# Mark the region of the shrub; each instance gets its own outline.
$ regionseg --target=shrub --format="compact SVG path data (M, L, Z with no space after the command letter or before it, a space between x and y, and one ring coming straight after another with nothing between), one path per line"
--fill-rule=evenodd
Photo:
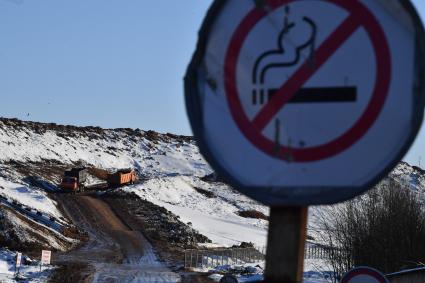
M418 195L409 189L393 181L388 181L364 195L348 202L323 209L317 224L321 240L331 248L330 255L330 262L335 271L340 275L355 266L368 266L373 267L385 273L395 272L405 268L414 267L425 261L425 217L422 203Z

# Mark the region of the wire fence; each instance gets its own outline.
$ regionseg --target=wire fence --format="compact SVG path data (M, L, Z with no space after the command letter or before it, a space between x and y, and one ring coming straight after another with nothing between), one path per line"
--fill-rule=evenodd
M330 257L332 249L328 247L322 245L308 244L310 245L306 245L305 250L304 258L307 259L330 259Z
M214 268L218 266L231 265L239 265L257 263L265 261L266 247L257 248L237 248L219 249L199 250L193 249L184 251L184 264L185 268ZM306 246L305 251L305 259L329 259L331 249L325 246L311 244Z
M185 268L207 268L220 266L227 265L241 265L247 263L252 263L261 262L265 260L265 250L260 250L256 248L231 248L227 249L201 250L185 250Z

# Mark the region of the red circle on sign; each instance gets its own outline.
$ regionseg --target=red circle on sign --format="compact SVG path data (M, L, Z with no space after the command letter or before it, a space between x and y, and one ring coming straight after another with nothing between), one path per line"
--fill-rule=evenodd
M341 7L349 12L349 17L344 23L344 29L364 27L374 48L377 70L377 75L372 97L364 112L351 128L339 137L325 144L307 148L293 148L281 146L276 150L276 144L261 133L262 129L249 120L242 106L238 93L236 81L236 75L237 65L241 49L247 37L256 24L264 18L268 13L262 9L254 8L243 20L233 35L228 48L225 60L224 73L226 94L232 116L240 129L249 141L262 151L274 157L295 162L307 162L316 161L331 157L347 149L367 133L378 117L382 109L388 94L391 75L391 58L389 48L385 34L375 17L360 1L321 0ZM268 0L267 4L272 11L296 0ZM335 36L329 44L331 46L341 45L345 39L340 36ZM298 77L308 80L307 63L301 69ZM271 119L269 114L277 111L276 107L270 103L263 108L268 107L265 114ZM327 54L331 48L318 49L316 53L328 58L333 54ZM291 98L284 94L279 99L282 107ZM296 83L288 86L293 94L298 90ZM326 59L319 65L325 64ZM320 69L320 66L316 70Z
M382 274L381 274L377 271L373 269L364 267L360 267L352 270L345 274L341 281L341 283L348 283L353 279L358 276L363 275L367 275L374 278L375 279L380 283L386 283L388 282Z

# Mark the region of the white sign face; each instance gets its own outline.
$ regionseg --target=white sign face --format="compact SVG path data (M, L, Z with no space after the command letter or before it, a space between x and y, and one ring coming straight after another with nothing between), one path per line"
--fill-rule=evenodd
M374 269L366 267L360 267L352 270L346 273L341 281L341 283L389 283L385 276L383 275L378 271Z
M20 253L18 252L16 256L16 267L20 267L21 265L22 253Z
M51 260L51 251L47 250L42 250L41 263L47 265L49 265Z
M423 88L417 85L417 60L418 52L417 39L423 42L423 28L410 4L402 4L397 1L370 0L366 1L308 0L264 0L262 6L256 6L254 1L217 1L209 13L201 33L200 45L186 76L186 94L189 116L202 151L215 170L238 189L267 204L315 204L330 203L353 197L373 185L399 161L412 143L422 121L424 102Z

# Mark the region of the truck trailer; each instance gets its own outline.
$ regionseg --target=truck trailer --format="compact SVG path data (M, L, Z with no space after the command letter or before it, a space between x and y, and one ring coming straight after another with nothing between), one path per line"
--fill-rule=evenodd
M136 180L137 182L137 177L136 172L132 169L121 169L123 170L119 170L114 173L109 173L107 176L107 182L110 187L114 187L121 186L127 184L133 184Z

